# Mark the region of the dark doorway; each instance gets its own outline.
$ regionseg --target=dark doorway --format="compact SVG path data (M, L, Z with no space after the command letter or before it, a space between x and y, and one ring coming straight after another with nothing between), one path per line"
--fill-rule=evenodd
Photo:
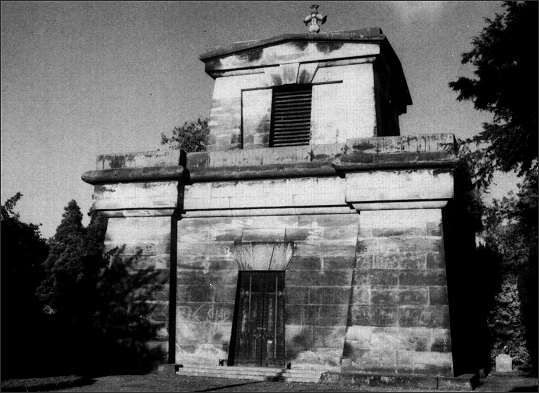
M232 338L232 346L230 364L270 367L283 367L284 361L284 271L239 271Z

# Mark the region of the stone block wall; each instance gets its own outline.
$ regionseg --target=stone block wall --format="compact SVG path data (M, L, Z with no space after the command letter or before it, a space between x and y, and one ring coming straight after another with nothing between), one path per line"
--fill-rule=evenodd
M227 359L230 348L238 270L285 270L285 337L286 359L295 368L322 368L377 372L452 375L452 365L446 277L442 240L440 208L352 212L345 214L314 214L274 216L185 218L178 222L178 270L176 359L178 363L198 363L216 365L220 359ZM270 266L262 253L241 267L235 247L239 244L284 241L293 242L293 251L288 261Z
M311 121L311 144L326 144L345 143L347 139L353 138L370 137L376 135L376 117L374 92L374 81L372 60L363 59L355 59L354 64L332 64L331 66L320 63L310 70L308 80L301 81L302 71L307 71L297 62L293 81L289 81L277 70L277 75L272 75L271 67L262 72L257 68L255 73L220 77L215 80L209 124L210 130L207 147L209 151L229 151L239 149L263 148L269 146L270 123L272 106L272 87L290 83L313 83Z
M116 248L122 249L122 257L126 259L139 255L134 265L135 268L141 268L152 267L160 273L160 280L163 284L162 290L153 294L153 298L147 300L154 305L154 310L150 316L150 320L158 327L157 338L148 345L161 347L166 354L168 350L169 290L170 251L171 217L145 217L109 217L105 239L105 247L106 251Z
M142 263L156 266L171 285L150 301L158 306L152 320L161 324L160 343L165 350L170 345L169 362L216 365L230 353L238 270L285 270L285 337L286 359L295 368L320 368L378 372L450 375L454 367L451 349L445 258L441 226L443 206L454 197L452 135L393 137L347 140L346 144L316 145L299 148L260 149L196 153L187 155L186 174L181 170L169 172L151 165L151 154L130 155L124 159L116 155L104 156L98 160L98 170L86 173L83 178L94 186L94 207L110 218L105 242L108 248L125 245L124 253L127 258L142 249ZM175 160L159 153L155 158L158 162ZM189 176L189 182L183 186L184 175Z
M441 228L441 209L411 209L407 210L363 211L360 215L358 249L351 307L351 319L346 334L343 368L363 371L452 375L452 363L446 277Z
M226 359L231 331L237 280L237 268L231 250L234 243L229 231L221 229L235 227L231 218L185 218L178 221L178 250L176 316L176 363L181 364L185 363L192 364L203 363L216 366L219 359Z
M171 246L171 239L176 235L172 230L173 215L178 201L178 182L183 170L180 164L181 151L153 151L98 155L96 163L96 170L86 172L81 179L94 185L93 200L93 208L109 218L105 238L105 247L106 251L116 248L122 249L122 258L128 259L140 253L134 268L154 267L159 274L158 281L163 284L161 291L154 293L148 302L155 306L150 318L157 328L157 336L147 345L160 347L167 355L170 340L174 338L169 336L169 306L170 290L175 288L175 284L170 285L170 271L176 267L170 265L170 261L174 259L174 250Z
M285 313L285 342L287 361L291 361L295 366L304 365L338 366L342 354L357 236L357 213L343 214L194 218L181 219L178 224L177 344L176 353L177 362L216 364L218 360L227 358L230 344L238 269L259 270L286 270L285 277L286 308ZM268 243L281 241L293 242L293 252L282 260L277 257L270 264L267 254L254 255L251 261L240 258L235 248L239 245Z
M311 234L304 240L296 241L295 250L285 275L286 307L285 343L287 359L294 368L317 368L321 367L329 369L340 366L348 317L352 280L356 249L358 222L359 216L354 211L347 214L309 215L298 216L298 227Z

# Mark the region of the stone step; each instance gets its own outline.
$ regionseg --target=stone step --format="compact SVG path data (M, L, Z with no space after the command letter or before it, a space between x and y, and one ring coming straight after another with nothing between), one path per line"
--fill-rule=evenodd
M320 376L322 371L316 371L308 369L282 369L278 368L225 366L187 365L177 371L178 375L214 377L218 378L241 379L258 380L262 381L267 380L279 380L289 382L308 382L315 383L320 381Z
M305 382L318 383L320 380L320 378L312 377L291 376L284 376L281 378L285 381L290 382Z
M324 372L322 371L303 370L296 370L293 369L289 370L285 370L286 375L287 374L300 375L320 375Z
M198 376L204 376L222 378L237 379L266 380L274 378L282 374L283 370L278 368L244 367L211 366L199 366L193 365L191 366L185 366L180 368L177 372L178 375Z
M176 375L194 376L218 378L230 379L249 380L265 381L268 377L264 376L248 375L244 376L242 375L218 374L209 373L201 372L189 372L187 373L177 372Z
M220 376L223 375L232 377L247 376L273 377L279 375L278 373L274 373L268 374L269 373L249 372L236 372L222 371L214 370L216 371L202 370L181 370L177 373L184 375L198 374L211 375L216 375Z
M296 382L316 382L314 383L320 382L321 372L311 372L303 370L287 370L282 376L285 381Z
M303 379L320 380L320 375L306 375L288 374L283 374L282 377L285 378L294 378Z
M184 364L181 368L185 368L208 369L227 369L246 370L269 371L282 371L284 368L276 367L244 366L220 366L211 364Z
M227 368L223 367L209 368L185 368L185 367L178 370L184 373L189 372L193 372L214 373L221 374L225 373L230 374L260 375L272 376L281 374L284 371L280 370L259 370L241 369Z

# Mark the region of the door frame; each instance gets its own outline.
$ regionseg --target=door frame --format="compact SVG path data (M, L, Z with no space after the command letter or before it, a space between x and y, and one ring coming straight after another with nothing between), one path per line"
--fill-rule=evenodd
M282 301L278 302L283 306L281 311L283 320L282 325L282 337L277 336L279 341L283 346L282 357L275 366L284 366L286 362L285 332L286 320L286 297L285 293L286 289L285 284L285 270L239 270L238 273L232 325L232 329L228 354L227 365L230 366L237 365L235 357L239 343L238 330L238 323L242 322L239 319L241 296L241 280L243 275L247 275L247 273L274 273L277 277L282 278L282 288L283 292L282 297ZM265 367L265 365L257 364L252 367ZM267 312L267 307L264 305L264 313ZM262 355L260 360L264 359ZM277 342L273 345L278 345ZM273 366L273 364L268 366L269 367Z

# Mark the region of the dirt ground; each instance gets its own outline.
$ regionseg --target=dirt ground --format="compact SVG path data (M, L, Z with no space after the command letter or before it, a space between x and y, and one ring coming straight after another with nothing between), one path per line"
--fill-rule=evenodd
M209 392L213 391L226 392L267 392L271 391L294 392L333 391L337 392L380 391L411 391L409 389L370 387L362 387L347 385L319 384L307 383L267 382L214 378L174 376L153 373L144 375L128 375L108 376L84 379L71 376L62 381L62 377L21 380L10 380L2 382L2 391L51 391L76 392L155 392L166 391L189 392ZM504 392L514 391L527 392L537 392L537 379L518 376L502 376L490 375L474 390L483 392L487 391ZM68 384L73 387L64 387Z

